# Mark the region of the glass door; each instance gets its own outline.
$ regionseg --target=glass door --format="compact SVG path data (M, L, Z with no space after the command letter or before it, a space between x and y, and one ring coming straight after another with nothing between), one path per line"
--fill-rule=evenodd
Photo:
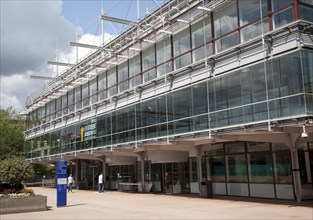
M163 192L167 194L173 194L173 168L172 163L165 163L167 164L163 164L164 168L164 182L163 186L164 184Z

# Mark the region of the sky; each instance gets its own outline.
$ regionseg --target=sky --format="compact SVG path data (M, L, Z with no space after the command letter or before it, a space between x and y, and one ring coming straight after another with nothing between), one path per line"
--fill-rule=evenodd
M99 18L102 11L107 15L124 19L133 20L137 20L136 0L36 0L0 0L0 109L5 109L11 106L18 112L25 110L26 99L28 95L37 91L45 85L47 81L29 78L32 75L54 77L62 73L64 68L49 65L45 64L47 60L64 62L69 63L75 63L77 59L76 54L76 47L69 47L69 42L77 40L81 43L101 45L101 22ZM105 40L120 33L122 29L127 27L115 23L104 21ZM163 4L163 0L140 0L140 14L143 15L159 4ZM84 48L78 48L78 60L92 51Z

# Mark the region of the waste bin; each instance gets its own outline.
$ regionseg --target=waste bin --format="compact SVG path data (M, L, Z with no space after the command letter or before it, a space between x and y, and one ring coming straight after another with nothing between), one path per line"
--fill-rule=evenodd
M204 198L212 198L213 196L213 191L212 182L210 181L203 181L201 182L200 191L200 196Z

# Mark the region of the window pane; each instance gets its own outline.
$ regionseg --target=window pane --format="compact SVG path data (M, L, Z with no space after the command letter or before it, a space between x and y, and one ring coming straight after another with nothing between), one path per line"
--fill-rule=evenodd
M292 183L292 179L291 162L290 151L289 149L287 150L280 150L275 152L273 156L274 164L274 171L275 179L276 183Z
M190 40L189 29L186 29L174 35L173 38L174 55L175 57L189 50L190 50Z
M154 45L146 49L142 52L142 59L143 71L144 71L153 67L154 65L155 67L155 56Z
M148 71L143 74L144 82L147 82L152 80L156 78L156 73L155 69L151 69L153 70Z
M272 98L282 97L299 93L303 92L302 79L300 60L300 53L296 53L290 54L280 58L274 60L268 65L269 69L267 72L268 85L269 93L269 97Z
M62 110L64 115L68 113L68 109L67 106L68 108L67 99L67 94L66 94L62 96ZM44 115L45 114L40 115L43 117ZM42 113L44 113L43 111Z
M218 37L227 33L237 28L238 27L237 18L237 9L236 2L234 1L232 1L229 5L224 7L224 8L219 11L214 12L214 21L215 37Z
M130 87L132 88L140 84L141 84L141 75L139 75L131 79L130 80Z
M292 9L291 7L287 9L274 15L273 18L273 29L276 29L289 23L292 22L293 18Z
M249 178L250 182L261 183L272 183L273 181L273 174L272 157L270 153L259 153L257 154L248 154L249 168Z
M108 93L109 97L111 97L117 94L116 86L109 88L109 92L108 90L109 94Z
M161 76L165 75L167 73L171 72L172 68L171 66L171 62L168 62L164 64L159 66L158 68L157 66L157 73L158 77Z
M216 157L212 157L208 158L209 166L209 171L210 171L209 175L211 176L211 180L214 182L224 182L225 180L225 161L224 156L214 156Z
M207 44L209 45L204 46L193 51L193 62L196 62L209 56L212 55L212 44Z
M82 86L82 106L85 107L89 105L89 89L88 82Z
M175 119L181 119L179 118L189 117L191 114L191 108L192 104L191 97L191 89L189 88L185 89L183 89L175 92L171 95L173 95L173 99L174 115Z
M191 27L192 35L192 48L195 48L201 46L210 41L211 41L211 22L208 16L206 18L194 24L193 23Z
M112 67L108 72L108 87L110 87L116 84L116 67Z
M261 22L257 22L242 29L241 30L241 41L244 42L259 36L269 31L269 26L268 19L263 19L263 21Z
M74 90L72 90L68 92L68 109L69 113L74 111L75 108L74 103L74 97L75 99L74 94ZM51 112L47 112L47 115L51 114L49 113ZM50 108L49 109L50 111Z
M312 52L304 51L302 53L302 64L304 79L304 88L306 93L308 93L313 94L313 54Z
M307 4L313 5L313 0L301 0L299 1Z
M300 6L300 15L301 19L313 22L313 9L308 7L302 6Z
M140 65L140 56L138 55L134 57L129 60L129 76L132 77L139 74L141 72Z
M156 44L157 54L157 64L163 63L171 58L171 49L170 38L168 37L163 40L159 42Z
M119 84L118 87L118 91L121 92L122 92L128 89L129 88L128 85L128 81L126 81L124 82Z
M118 82L120 82L124 81L128 79L128 62L125 62L121 64L118 67Z
M247 182L247 172L246 159L245 155L237 155L235 156L226 156L227 162L228 162L227 173L227 181L232 182Z
M239 0L239 6L240 24L241 26L246 25L244 24L250 23L256 20L261 18L261 16L266 16L268 12L267 8L268 10L267 0L243 0ZM262 11L260 10L260 6L262 7ZM261 1L261 6L260 4Z
M175 69L175 70L181 68L190 64L191 62L191 58L190 53L188 53L178 58L176 58L174 62L175 66L174 65Z
M192 99L193 103L193 115L196 115L206 113L208 112L208 103L207 92L207 88L206 83L200 83L202 84L198 84L192 87L193 97Z
M91 103L93 103L97 102L97 84L96 79L95 79L91 81L90 84L90 91L91 99Z
M217 53L234 46L238 44L238 34L239 33L235 32L234 33L227 36L216 41L216 51Z
M273 12L274 11L278 9L284 7L288 5L291 5L292 1L293 0L272 0L271 4L272 3Z

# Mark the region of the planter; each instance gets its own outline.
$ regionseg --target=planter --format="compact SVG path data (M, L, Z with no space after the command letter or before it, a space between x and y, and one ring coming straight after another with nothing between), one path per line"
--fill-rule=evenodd
M0 198L0 214L18 213L25 212L42 211L47 210L47 197L45 196L38 195L34 195L24 198L10 198L4 197L6 198Z

